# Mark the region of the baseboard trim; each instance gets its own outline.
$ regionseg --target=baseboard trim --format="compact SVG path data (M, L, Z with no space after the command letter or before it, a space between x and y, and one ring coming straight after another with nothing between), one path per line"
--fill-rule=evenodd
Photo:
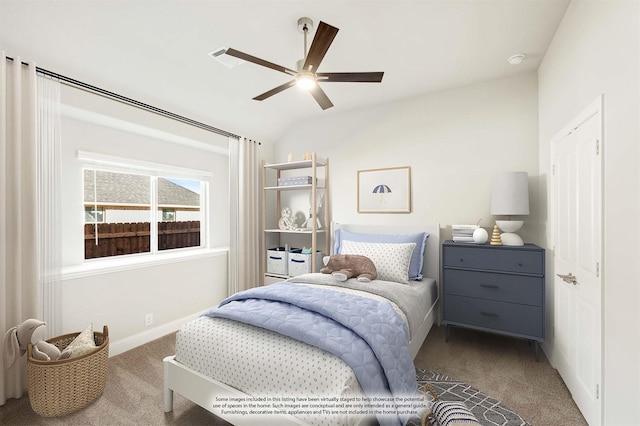
M201 315L201 313L196 313L153 328L145 331L110 343L109 346L109 356L112 357L142 345L176 331L185 323Z

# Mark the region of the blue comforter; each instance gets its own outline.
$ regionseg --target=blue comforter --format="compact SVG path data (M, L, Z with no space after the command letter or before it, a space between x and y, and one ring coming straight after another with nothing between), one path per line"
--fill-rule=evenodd
M340 357L352 368L365 394L370 398L392 398L415 397L418 393L414 367L409 346L409 336L405 322L389 303L321 288L283 282L240 292L224 300L218 308L211 309L202 315L226 318L268 329L318 347ZM381 424L395 425L407 422L408 416L385 416L377 416Z

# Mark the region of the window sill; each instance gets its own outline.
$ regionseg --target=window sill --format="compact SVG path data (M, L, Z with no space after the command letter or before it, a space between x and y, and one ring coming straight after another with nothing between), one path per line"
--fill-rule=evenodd
M195 249L187 249L175 250L171 252L154 254L140 254L90 260L80 265L71 266L62 268L60 276L60 280L65 280L85 277L150 267L180 262L191 261L216 257L228 254L229 247L219 247L221 248L203 249L199 248Z

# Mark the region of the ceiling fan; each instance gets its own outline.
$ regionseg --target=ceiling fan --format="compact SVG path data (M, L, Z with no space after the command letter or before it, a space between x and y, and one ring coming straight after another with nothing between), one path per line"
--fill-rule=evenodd
M296 85L303 89L308 90L323 110L330 108L334 105L318 84L319 82L359 82L378 83L382 81L384 72L317 72L320 64L338 32L338 28L332 26L321 21L318 27L310 47L307 53L307 35L313 28L313 22L310 18L305 17L298 19L298 28L304 35L304 58L298 61L296 65L297 70L293 70L256 57L228 47L224 53L231 56L291 75L294 79L253 98L255 100L261 101Z

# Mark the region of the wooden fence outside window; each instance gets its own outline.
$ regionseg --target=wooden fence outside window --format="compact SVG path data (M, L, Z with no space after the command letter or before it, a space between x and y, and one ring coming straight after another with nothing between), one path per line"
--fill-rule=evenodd
M124 255L129 254L150 252L150 222L138 222L136 223L100 223L96 225L91 223L85 224L84 232L85 246L85 259ZM180 248L200 246L200 221L183 221L179 222L158 222L158 251Z

